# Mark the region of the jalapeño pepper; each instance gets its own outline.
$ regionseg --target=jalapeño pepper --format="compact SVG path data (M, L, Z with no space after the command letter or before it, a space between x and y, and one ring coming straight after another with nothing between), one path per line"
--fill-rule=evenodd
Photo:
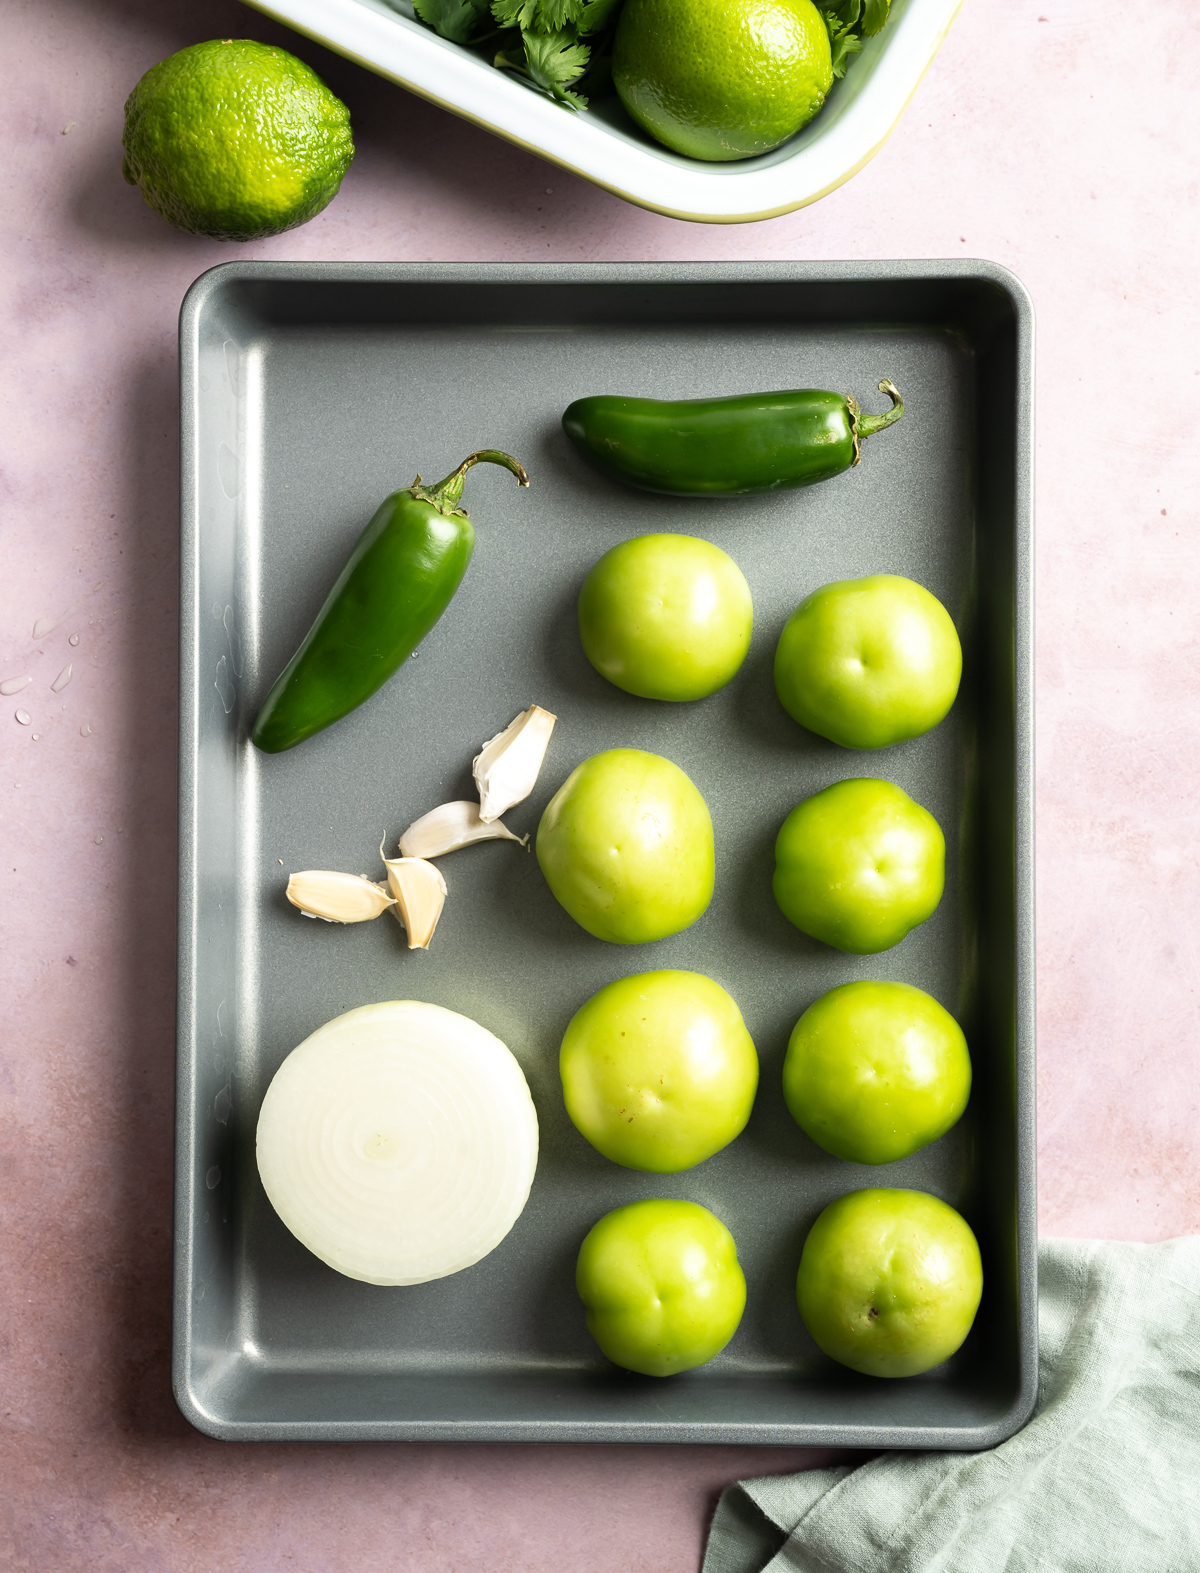
M751 495L804 486L828 479L859 463L862 441L899 420L905 410L898 390L886 378L877 385L893 402L886 415L864 415L854 397L820 390L793 390L713 399L668 401L618 396L593 396L574 401L563 414L563 428L579 450L606 472L644 490L674 496L728 496Z
M459 504L467 471L479 461L504 465L527 487L527 473L513 457L493 449L475 452L437 486L423 487L419 474L411 487L388 496L366 527L302 643L273 686L257 716L251 736L256 746L267 753L283 752L333 723L365 701L391 676L439 620L462 581L473 552L474 530L468 514Z

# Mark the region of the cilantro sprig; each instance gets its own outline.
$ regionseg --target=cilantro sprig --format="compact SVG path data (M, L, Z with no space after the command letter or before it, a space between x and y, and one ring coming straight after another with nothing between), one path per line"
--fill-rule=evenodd
M843 77L850 59L863 48L863 39L880 32L888 18L890 0L814 0L822 13L830 36L833 74L835 78Z
M511 48L498 50L493 62L498 68L515 70L523 74L536 86L564 105L574 110L587 107L587 98L570 91L568 85L582 76L590 57L589 47L579 41L573 29L565 28L554 32L542 33L522 29L520 33L520 51L515 53Z
M570 88L586 76L602 81L601 66L605 66L621 0L412 0L417 19L449 41L477 48L490 48L494 66L515 72L529 84L571 110L586 108L587 98Z
M492 26L489 0L413 0L414 10L419 20L442 37L454 43L470 44Z
M606 63L622 0L411 0L418 20L451 43L492 49L492 63L504 71L513 71L568 110L588 109L583 93L572 93L571 86L587 74L599 80L599 65Z

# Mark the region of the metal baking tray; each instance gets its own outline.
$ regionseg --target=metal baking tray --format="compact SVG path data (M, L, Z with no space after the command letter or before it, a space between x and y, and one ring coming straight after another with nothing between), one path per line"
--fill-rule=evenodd
M529 266L230 263L199 278L182 306L181 852L174 1339L174 1393L189 1421L217 1438L684 1442L977 1449L994 1445L1029 1418L1036 1389L1031 711L1031 306L1016 279L990 263L954 262ZM337 1276L290 1237L256 1176L253 1133L264 1088L286 1053L318 1025L348 1008L389 998L422 998L471 1015L509 1044L526 1073L540 1117L542 1156L528 1208L501 1247L468 1271L421 1287L378 1288ZM409 954L393 921L341 928L305 921L282 898L286 871L315 867L375 871L378 845L434 804L470 793L469 762L481 743L532 701L560 716L537 792L507 820L523 833L576 762L606 746L641 746L674 759L702 788L716 823L717 887L709 912L686 933L642 948L607 945L578 929L552 899L533 856L507 843L482 844L442 860L450 897L431 951ZM561 1031L580 1002L613 977L665 965L710 973L739 1001L763 1061L759 1101L745 1134L706 1164L674 1177L635 1173L601 1159L566 1120L556 1073ZM500 470L475 470L467 494L479 541L463 588L407 668L356 713L291 753L266 758L246 741L253 714L375 505L416 473L437 478L482 444L517 453L533 476L527 493ZM906 394L906 419L867 447L861 467L824 485L774 497L715 501L654 498L599 477L566 444L558 417L574 396L601 391L693 396L809 384L853 392L873 409L884 374ZM975 1329L957 1356L921 1379L874 1381L835 1365L810 1342L794 1306L794 1276L806 1228L831 1198L868 1183L928 1188L964 1211L982 1242L986 1291ZM833 1160L798 1131L781 1100L780 1066L789 1031L802 1010L830 986L860 977L905 980L931 991L964 1023L974 1059L974 1093L961 1124L922 1153L879 1170ZM955 615L967 652L963 688L950 718L930 735L869 756L839 749L792 724L773 695L772 654L781 624L804 594L832 578L895 571L925 583ZM748 1309L734 1341L707 1367L663 1382L608 1366L590 1340L573 1286L573 1258L589 1225L614 1205L656 1194L698 1199L732 1228L749 1283ZM696 532L731 552L752 584L757 624L748 662L727 689L694 706L635 700L604 683L581 654L573 610L583 572L611 544L646 531ZM936 915L888 953L854 958L811 942L781 918L770 892L773 835L796 802L838 778L875 773L899 783L935 814L948 837L948 891Z

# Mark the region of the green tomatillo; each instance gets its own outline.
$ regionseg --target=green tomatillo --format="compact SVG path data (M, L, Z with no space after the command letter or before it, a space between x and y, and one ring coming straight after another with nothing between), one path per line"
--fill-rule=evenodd
M895 785L882 780L861 778L838 782L802 802L788 815L777 837L773 893L784 916L804 933L844 951L865 955L889 949L936 910L944 889L945 843L941 829L930 813Z
M667 937L691 925L706 909L713 893L715 865L712 821L701 793L680 768L662 756L635 749L610 749L585 760L568 777L545 808L537 833L536 854L552 893L573 919L596 938L623 944L642 943Z
M963 656L954 623L940 602L922 586L900 576L883 574L831 583L811 593L788 619L778 643L774 666L775 688L785 709L802 726L841 745L857 749L876 749L922 735L943 720L958 692Z
M636 696L672 701L701 699L727 684L741 665L749 649L753 617L751 591L734 559L708 541L684 535L656 534L636 537L612 548L590 569L581 589L578 611L581 642L592 667L616 686Z
M935 1196L916 1190L873 1188L848 1193L823 1210L806 1238L797 1276L797 1305L809 1334L826 1354L852 1369L871 1376L896 1378L919 1374L940 1364L959 1348L971 1329L982 1295L982 1263L975 1235L960 1214Z
M956 1020L928 993L901 982L856 981L828 991L803 1013L791 1034L783 1067L784 1100L797 1123L820 1146L837 1157L858 1163L881 1164L902 1159L941 1136L957 1122L966 1107L971 1085L971 1065L965 1038Z
M759 1067L755 1047L734 999L711 978L692 972L663 969L619 979L594 994L573 1017L562 1040L559 1064L567 1112L578 1130L601 1154L626 1167L661 1173L678 1172L700 1163L730 1143L747 1124L757 1088Z
M605 1355L617 1365L650 1376L665 1377L704 1364L723 1349L737 1330L746 1303L746 1285L732 1234L717 1217L701 1205L685 1200L649 1199L620 1207L599 1220L583 1241L577 1261L576 1288L585 1306L588 1329Z

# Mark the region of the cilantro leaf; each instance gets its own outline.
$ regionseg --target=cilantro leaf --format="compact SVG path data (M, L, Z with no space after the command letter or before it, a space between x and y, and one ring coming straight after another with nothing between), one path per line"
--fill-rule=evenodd
M850 32L839 33L831 37L832 72L836 80L842 78L850 59L863 48L861 38Z
M833 74L835 78L841 78L853 56L862 50L864 38L879 32L888 20L890 0L816 0L829 32Z
M572 30L562 30L549 33L522 32L523 60L513 58L505 48L496 54L494 64L499 67L516 70L527 76L533 84L567 107L576 110L586 107L586 99L568 90L568 84L577 80L583 73L588 63L590 51L587 45L579 42Z
M492 31L488 0L413 0L414 10L419 20L442 37L459 44L468 44L485 32Z
M888 19L890 0L863 0L863 17L861 30L863 36L871 36L881 31Z
M520 28L524 32L549 35L573 28L582 36L594 34L605 28L613 17L622 0L492 0L492 12L500 27Z
M614 19L622 0L578 0L579 16L576 25L581 36L594 35L604 30Z
M492 0L492 10L497 22L504 27L516 27L526 32L549 34L559 32L569 26L577 25L587 7L588 0Z
M535 31L548 34L561 31L568 27L577 27L586 9L586 0L539 0L541 24Z
M496 22L503 28L521 28L531 26L537 5L537 0L493 0L491 9Z
M820 0L819 8L824 14L831 36L836 32L843 32L853 28L858 24L862 9L862 0Z
M524 34L526 69L535 83L556 97L572 103L573 107L581 107L576 95L565 94L566 86L582 75L590 55L589 47L580 43L570 33L564 31L546 34Z

